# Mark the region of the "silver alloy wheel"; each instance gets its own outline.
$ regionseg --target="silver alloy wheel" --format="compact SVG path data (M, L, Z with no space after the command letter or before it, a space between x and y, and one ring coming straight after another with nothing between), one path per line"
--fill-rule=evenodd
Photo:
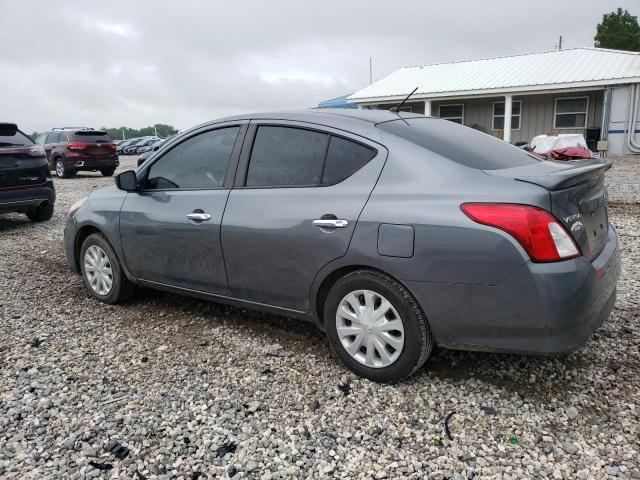
M62 177L64 174L64 167L61 160L57 160L55 164L55 167L56 173L58 177Z
M109 294L112 288L113 280L113 274L109 258L103 250L98 245L92 245L86 250L84 259L85 273L87 279L91 287L98 295L105 296Z
M348 294L341 300L336 313L336 327L338 336L345 350L358 362L372 368L382 368L390 366L399 358L404 346L404 331L402 319L391 303L384 297L375 291L367 290L357 290Z

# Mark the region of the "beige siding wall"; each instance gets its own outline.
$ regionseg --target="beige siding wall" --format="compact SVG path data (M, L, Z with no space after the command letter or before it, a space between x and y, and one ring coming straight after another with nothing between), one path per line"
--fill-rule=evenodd
M585 134L585 129L554 129L554 118L555 102L556 98L579 97L588 97L587 128L601 127L603 92L599 91L580 92L557 94L544 94L512 97L514 101L518 100L522 101L520 129L511 131L511 142L530 141L535 135L555 133L578 133ZM492 130L493 103L497 101L504 101L504 97L496 97L494 98L486 98L440 101L432 101L431 110L433 116L439 116L439 106L446 104L464 104L464 125L473 126L490 134L499 135L498 131ZM424 113L424 101L408 102L405 106L411 106L413 112ZM395 104L385 104L377 107L387 109Z

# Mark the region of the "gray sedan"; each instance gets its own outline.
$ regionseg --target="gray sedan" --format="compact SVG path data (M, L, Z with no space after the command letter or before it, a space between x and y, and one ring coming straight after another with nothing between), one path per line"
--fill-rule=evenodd
M376 381L396 381L414 373L425 363L434 345L460 349L547 354L570 352L582 346L613 309L620 266L616 232L608 222L604 174L611 164L598 160L562 162L544 161L488 135L447 121L414 114L367 110L314 110L232 117L200 125L169 140L137 170L120 173L115 186L96 191L70 208L65 234L65 248L70 270L81 273L89 293L102 302L117 303L127 299L137 285L268 311L311 321L326 333L338 357L355 373Z

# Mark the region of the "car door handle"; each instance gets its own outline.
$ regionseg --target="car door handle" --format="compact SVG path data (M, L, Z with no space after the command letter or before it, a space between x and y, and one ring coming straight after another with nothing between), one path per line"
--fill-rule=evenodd
M344 228L348 226L348 221L343 219L317 219L313 221L313 225L322 228Z
M186 217L191 220L198 221L207 221L211 219L211 215L203 212L195 212L193 213L187 214Z

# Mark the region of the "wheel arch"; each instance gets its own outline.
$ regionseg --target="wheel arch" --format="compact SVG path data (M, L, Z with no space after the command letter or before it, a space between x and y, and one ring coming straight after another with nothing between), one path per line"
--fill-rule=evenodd
M80 269L80 252L82 245L86 238L95 233L99 233L100 234L108 240L107 236L98 228L94 225L90 224L89 225L85 225L79 229L75 236L74 243L73 254L74 252L74 260Z
M365 264L352 264L350 265L344 265L337 267L326 273L322 276L322 280L318 281L318 286L315 290L315 294L311 304L313 307L313 313L315 318L315 322L320 329L325 330L324 321L324 305L329 292L338 280L348 274L360 270L365 270L380 273L387 276L401 284L416 298L406 284L396 277L385 271L377 267ZM418 304L423 311L425 309Z

